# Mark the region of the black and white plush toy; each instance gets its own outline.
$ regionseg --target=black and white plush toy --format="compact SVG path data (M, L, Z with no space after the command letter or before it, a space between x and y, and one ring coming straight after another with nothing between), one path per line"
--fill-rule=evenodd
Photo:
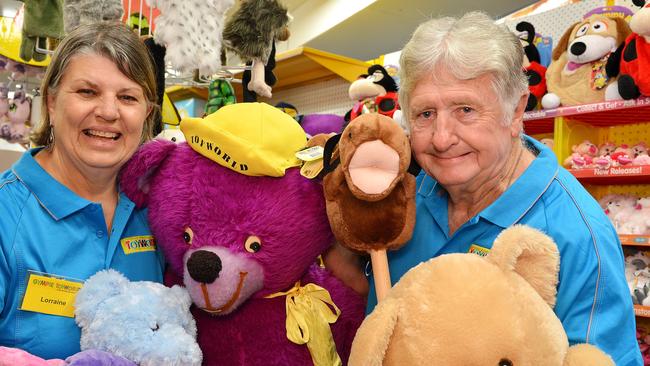
M238 55L243 62L252 62L251 81L245 86L251 91L268 98L272 97L271 88L265 81L265 67L269 62L275 40L286 40L289 36L288 25L290 18L286 8L276 0L242 0L239 8L227 21L223 34L224 46Z
M224 25L225 12L234 4L234 0L147 0L149 6L156 7L160 10L160 14L155 21L155 27L154 39L157 43L166 47L166 54L165 59L167 63L171 63L172 67L182 72L191 71L198 68L201 76L208 76L217 72L221 66L221 36Z
M120 21L124 12L123 5L121 0L65 0L63 10L64 30L67 34L79 25L88 24L100 21Z

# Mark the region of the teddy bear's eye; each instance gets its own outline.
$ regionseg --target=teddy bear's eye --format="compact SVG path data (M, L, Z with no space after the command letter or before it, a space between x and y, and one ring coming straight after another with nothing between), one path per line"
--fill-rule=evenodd
M513 362L508 359L501 359L498 364L498 366L513 366Z
M250 236L246 239L245 246L244 244L246 251L247 251L251 253L256 253L262 248L261 241L257 236Z
M192 228L187 227L184 232L183 235L183 239L187 244L191 244L192 243L193 235L193 231L190 229Z

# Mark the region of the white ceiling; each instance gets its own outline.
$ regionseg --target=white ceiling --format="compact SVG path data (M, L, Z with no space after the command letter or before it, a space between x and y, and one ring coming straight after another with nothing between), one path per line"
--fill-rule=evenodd
M478 10L484 11L496 19L507 15L517 10L536 2L535 0L385 0L379 0L350 17L331 29L310 41L305 45L321 50L362 60L368 60L384 54L400 50L408 40L418 24L431 18L441 16L459 16L469 11ZM285 0L284 2L289 8L299 6L304 0Z

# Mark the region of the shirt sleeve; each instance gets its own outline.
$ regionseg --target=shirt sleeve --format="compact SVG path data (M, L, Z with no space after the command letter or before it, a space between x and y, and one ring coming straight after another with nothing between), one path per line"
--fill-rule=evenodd
M585 343L593 344L612 357L618 366L635 366L643 364L636 339L636 330L633 306L624 273L624 263L622 249L616 233L608 221L599 220L586 223L588 227L553 235L560 248L561 263L560 268L560 278L555 313L562 322L571 345Z

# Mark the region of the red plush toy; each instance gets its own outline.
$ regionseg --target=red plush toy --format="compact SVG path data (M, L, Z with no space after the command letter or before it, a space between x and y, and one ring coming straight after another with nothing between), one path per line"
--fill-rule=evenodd
M618 82L618 92L623 99L633 99L637 98L641 95L650 96L650 2L646 3L646 0L633 0L634 4L642 8L634 14L630 21L630 27L633 33L628 36L624 44L616 51L614 59L608 64L607 73L614 76L619 75Z

